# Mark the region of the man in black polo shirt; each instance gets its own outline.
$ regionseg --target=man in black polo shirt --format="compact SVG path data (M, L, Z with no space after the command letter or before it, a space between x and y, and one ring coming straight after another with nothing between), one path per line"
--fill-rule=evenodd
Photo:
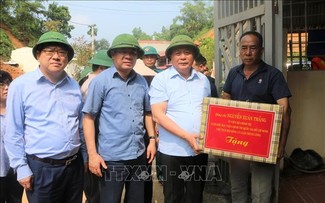
M291 111L289 103L290 91L282 73L278 69L267 64L261 59L264 50L263 45L263 40L262 35L256 32L250 31L243 34L240 38L240 56L243 63L235 67L230 70L223 88L222 98L243 101L256 102L272 104L278 104L284 107L284 110L280 140L278 152L278 160L283 157L285 147L290 126L290 117ZM252 202L270 202L272 193L272 183L274 170L277 165L246 161L237 159L230 159L230 174L232 198L232 203L243 202L247 202L249 198L248 195L248 188L251 188L251 196ZM248 179L251 172L251 187L248 186Z

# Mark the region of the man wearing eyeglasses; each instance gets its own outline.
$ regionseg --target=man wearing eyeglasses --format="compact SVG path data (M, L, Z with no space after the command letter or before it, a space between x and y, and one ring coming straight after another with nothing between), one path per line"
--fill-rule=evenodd
M144 202L144 182L151 175L147 173L146 162L151 163L154 158L156 151L156 142L154 134L154 125L152 119L149 101L148 90L149 89L145 78L137 73L133 69L137 59L141 57L144 53L135 37L128 34L121 34L114 39L111 46L107 52L108 56L112 58L113 64L110 68L103 71L102 73L92 80L88 89L88 95L83 108L84 116L83 123L88 154L89 156L89 170L100 178L100 202L120 203L123 189L125 186L125 194L124 201L137 203ZM99 120L99 130L97 148L95 140L95 119L97 116ZM144 141L145 127L148 133L150 142L146 151Z
M27 196L29 203L38 202L55 202L78 203L82 202L83 180L83 157L86 163L87 156L83 139L81 120L82 98L78 82L68 76L64 69L67 65L74 55L74 51L62 34L57 32L47 32L40 37L37 43L33 48L33 55L39 61L39 65L36 70L25 74L13 81L9 88L7 107L7 118L8 124L6 128L5 145L10 160L10 164L17 173L17 179L26 191ZM83 151L83 156L79 152Z

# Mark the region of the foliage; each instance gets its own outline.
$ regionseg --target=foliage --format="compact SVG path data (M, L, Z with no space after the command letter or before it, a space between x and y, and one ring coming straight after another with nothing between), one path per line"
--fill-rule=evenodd
M94 25L90 25L88 26L89 30L87 32L88 35L92 37L93 34L95 38L96 35L97 37L98 29L96 24L92 24Z
M71 30L75 28L67 23L71 18L68 8L64 6L58 6L55 2L50 4L49 5L47 10L42 3L47 0L28 1L30 0L0 0L1 6L0 10L1 12L0 18L1 24L11 28L11 33L26 45L32 46L36 43L39 37L44 33L48 31L58 31L64 34L69 37Z
M108 50L110 45L108 41L105 39L101 39L99 40L95 40L94 43L95 47L95 51L106 49Z
M164 26L163 25L161 32L161 33L154 32L156 33L154 33L152 38L156 40L171 40L170 30Z
M43 27L44 25L43 32L52 31L56 31L61 33L65 35L70 38L71 38L71 34L70 33L74 28L75 27L71 25L70 26L68 21L70 21L71 17L70 13L69 12L68 7L62 6L58 6L57 3L53 2L55 3L49 4L48 10L49 11L45 12L47 18L45 22L44 20ZM49 24L53 24L58 26L56 28L52 27L45 27L46 23Z
M213 7L207 5L208 1L203 2L205 1L193 0L193 4L190 2L186 2L182 5L184 6L181 10L181 16L179 16L174 19L174 24L170 27L174 29L180 26L182 28L181 32L183 32L180 34L184 34L184 30L186 34L193 38L198 35L198 33L202 30L206 28L212 28L213 26Z
M214 54L215 53L214 48L214 39L208 38L204 38L199 40L200 46L200 51L202 54L207 60L207 66L209 69L210 70L213 68Z
M44 15L44 6L38 1L33 2L25 0L17 1L9 0L10 3L6 4L10 7L4 7L1 9L9 9L8 15L3 18L7 20L3 22L4 24L11 27L12 34L22 41L23 43L27 45L35 43L38 38L41 34L42 29L42 20L45 16Z
M184 26L185 25L177 24L177 17L173 20L173 23L170 27L170 38L171 36L170 40L177 35L179 35L183 34L188 35L189 33L188 34L186 30Z
M132 31L133 36L137 39L140 40L151 40L151 37L149 35L142 31L140 27L136 28L135 27Z
M2 28L1 30L0 28L0 60L6 61L10 60L11 54L12 51L14 47L12 45L7 35Z
M85 66L89 63L88 62L92 56L91 44L87 42L84 38L84 36L77 38L75 38L73 43L71 45L73 48L75 52L75 54L74 59L75 57L74 64L75 62L77 66Z
M81 79L80 78L80 74L84 67L85 67L88 65L88 61L91 59L92 55L92 51L91 44L86 41L84 37L84 36L81 37L72 39L75 41L71 44L75 52L75 55L73 60L71 61L69 67L73 70L70 70L71 75L77 80Z

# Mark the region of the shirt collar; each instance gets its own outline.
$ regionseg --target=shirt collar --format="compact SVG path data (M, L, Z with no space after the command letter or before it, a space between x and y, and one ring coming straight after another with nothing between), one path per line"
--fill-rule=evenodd
M36 70L36 79L39 81L48 81L50 82L45 76L40 69L39 65ZM58 85L60 84L64 81L70 79L70 78L66 72L64 70L64 77L54 85Z
M169 77L172 78L178 76L182 78L183 78L175 68L176 67L172 66L168 69L170 69L170 72ZM196 78L200 78L200 76L198 72L193 68L191 66L191 74L189 78L186 80L191 80Z
M255 74L258 73L265 71L267 68L266 64L262 59L257 70L255 73ZM243 68L244 68L244 64L243 63L237 67L237 71L241 73L243 75L244 75Z
M121 77L118 72L115 66L111 66L110 69L112 69L113 72L112 77L112 78L116 78L117 77L121 78ZM135 78L136 76L136 71L135 73L134 69L132 69L129 75L127 80L129 81Z

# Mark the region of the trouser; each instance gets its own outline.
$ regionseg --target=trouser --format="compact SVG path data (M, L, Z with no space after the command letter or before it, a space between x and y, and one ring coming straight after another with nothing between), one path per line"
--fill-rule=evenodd
M47 161L45 162L38 158L33 157L32 155L27 155L28 164L33 173L33 179L32 190L26 191L26 193L29 203L58 203L56 202L65 203L79 203L82 201L83 187L83 174L84 170L82 157L80 153L75 160L71 161L71 163L66 163L69 165L54 163L46 162L50 159L43 159Z
M207 154L200 154L196 156L186 157L172 156L161 153L161 167L164 178L163 188L164 198L164 203L201 203L203 199L204 184L206 180L206 175L208 156Z
M275 165L257 162L252 162L243 160L235 159L230 159L230 173L231 189L232 203L243 203L250 202L250 198L253 203L267 203L271 201L271 196L272 196ZM248 193L251 193L251 197L249 197ZM249 182L249 177L252 179ZM248 184L251 183L251 185Z
M161 168L161 153L158 151L157 150L156 157L156 168L157 178L159 182L163 184L163 174Z
M146 162L147 170L148 174L150 174L147 178L144 183L144 203L152 203L153 189L152 171L152 166L151 162L149 165L148 160ZM146 148L148 147L150 141L148 136L147 133L146 133L144 137L144 140Z
M100 178L99 178L88 170L85 175L84 178L84 191L86 198L86 202L89 203L99 203L100 201L100 182Z
M0 177L0 203L20 203L22 202L23 188L19 183L17 180L17 176L14 172L13 169L10 169L8 173L5 177Z
M124 202L129 203L140 203L144 202L144 182L150 175L147 170L145 153L136 159L124 161L106 161L107 169L102 169L103 176L100 181L100 203L120 203L123 189L125 186L125 193Z
M152 203L153 188L152 173L151 175L152 171L152 165L150 164L147 165L147 170L148 174L150 174L144 182L144 203Z

